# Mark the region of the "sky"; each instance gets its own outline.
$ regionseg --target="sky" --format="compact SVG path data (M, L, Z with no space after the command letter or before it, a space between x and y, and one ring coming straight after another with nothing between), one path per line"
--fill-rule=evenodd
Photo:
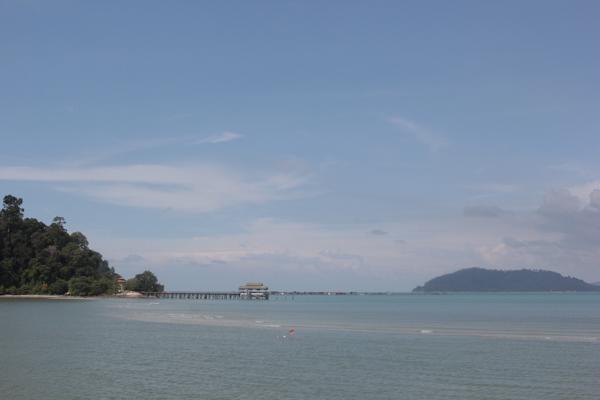
M50 223L55 216L65 217L69 231L82 231L97 250L126 278L150 268L170 290L230 290L247 281L262 281L273 289L407 291L438 275L467 267L548 269L590 281L600 281L600 51L599 1L218 1L72 1L0 0L0 193L23 197L26 215Z

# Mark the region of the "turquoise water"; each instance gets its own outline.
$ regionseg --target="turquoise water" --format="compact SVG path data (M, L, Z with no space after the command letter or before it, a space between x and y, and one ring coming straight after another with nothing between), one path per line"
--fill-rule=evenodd
M488 294L361 296L275 298L269 301L135 300L46 301L32 300L0 300L0 398L5 399L273 399L583 399L600 399L600 294ZM290 328L295 328L297 334L289 336Z

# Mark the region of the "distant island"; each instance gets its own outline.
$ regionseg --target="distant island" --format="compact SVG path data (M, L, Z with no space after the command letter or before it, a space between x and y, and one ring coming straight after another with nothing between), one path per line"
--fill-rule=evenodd
M23 200L11 195L3 197L3 207L0 211L0 295L57 295L88 296L113 295L119 292L129 291L140 292L146 291L159 292L164 289L152 272L146 271L128 280L122 279L108 263L101 254L89 248L88 239L80 232L68 232L65 227L65 218L56 216L51 224L47 225L37 219L24 217Z
M413 292L511 292L520 291L524 292L557 291L600 291L600 287L573 277L566 277L553 271L524 269L518 270L495 270L480 268L468 268L437 277L414 289Z

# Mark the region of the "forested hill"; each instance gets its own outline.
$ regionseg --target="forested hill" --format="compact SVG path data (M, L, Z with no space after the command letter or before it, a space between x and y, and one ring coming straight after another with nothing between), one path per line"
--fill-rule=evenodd
M69 233L65 228L65 219L56 216L52 224L47 225L33 218L24 218L22 203L22 199L9 195L4 197L2 210L0 212L0 294L63 294L68 291L74 295L97 295L107 293L114 293L114 286L117 275L99 253L90 249L86 237L80 232Z
M413 292L469 292L534 291L600 291L600 287L585 282L576 278L563 276L556 272L540 270L491 270L480 268L470 268L437 277L414 289Z

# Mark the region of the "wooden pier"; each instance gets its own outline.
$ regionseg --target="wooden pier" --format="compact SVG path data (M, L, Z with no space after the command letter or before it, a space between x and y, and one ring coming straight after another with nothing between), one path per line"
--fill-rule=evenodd
M238 291L225 291L215 292L209 291L205 292L185 291L141 292L146 297L151 298L174 299L213 300L269 300L270 294L268 287L261 283L254 282L256 283L247 283L239 287Z
M258 298L251 296L247 296L240 292L234 291L236 292L143 292L142 294L146 297L152 298L171 299L207 300L253 300ZM265 300L269 298L268 293L264 298Z

